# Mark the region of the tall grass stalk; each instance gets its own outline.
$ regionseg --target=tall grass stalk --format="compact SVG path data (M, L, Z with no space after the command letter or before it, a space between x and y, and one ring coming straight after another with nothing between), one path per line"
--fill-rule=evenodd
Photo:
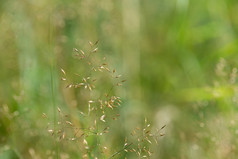
M50 57L50 79L51 93L53 109L52 108L53 114L53 120L54 130L58 129L57 128L57 123L56 125L57 120L56 109L56 104L55 87L55 81L54 77L55 67L55 59L53 49L53 41L52 36L53 32L52 19L52 10L50 10L49 19L48 37L48 45ZM56 136L54 136L54 143L55 147L56 159L60 158L59 157L59 147L58 143L56 139Z

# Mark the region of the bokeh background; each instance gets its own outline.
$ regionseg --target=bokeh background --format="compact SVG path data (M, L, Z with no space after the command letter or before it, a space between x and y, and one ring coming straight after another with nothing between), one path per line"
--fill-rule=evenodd
M46 128L47 123L42 117L43 112L53 117L54 105L58 105L68 111L74 106L77 92L65 91L65 87L60 80L60 68L72 73L81 70L72 57L73 48L88 49L88 41L94 42L98 40L99 54L107 58L111 66L123 75L127 82L115 92L122 98L123 103L120 109L120 118L114 138L115 145L122 142L132 126L146 117L154 127L161 127L166 124L165 134L153 148L154 154L152 158L175 159L192 159L210 158L222 159L226 158L235 159L238 155L238 106L238 90L236 77L238 64L237 60L238 54L238 2L234 0L149 0L73 0L69 1L63 0L30 0L12 1L0 0L0 159L35 158L46 158L54 145L47 135ZM60 158L80 158L76 150L72 150L63 152Z

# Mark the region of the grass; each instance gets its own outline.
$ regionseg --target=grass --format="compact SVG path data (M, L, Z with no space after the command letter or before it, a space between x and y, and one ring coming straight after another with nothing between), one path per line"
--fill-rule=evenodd
M152 158L216 158L220 159L227 158L235 159L238 155L237 146L237 65L237 26L238 22L236 12L238 4L236 0L200 1L177 0L173 1L154 0L150 1L111 1L107 0L95 1L89 0L73 1L43 1L1 1L0 10L0 135L0 158L58 158L81 158L85 153L89 157L109 158L115 154L114 158L138 158L138 137L144 134L142 129L146 128L145 133L150 127L152 133L157 132L156 128L168 125L158 134L166 132L166 136L160 139L158 144L149 144L155 140L144 138L144 143L151 145ZM112 109L106 106L104 114L101 109L95 110L96 106L100 105L99 98L102 102L115 100L112 96L120 97L121 105ZM85 131L89 136L72 141L77 130L79 135ZM80 59L83 51L86 55L98 47L101 46L89 58ZM101 68L102 72L97 69L104 63L110 72ZM128 153L124 152L125 139ZM89 114L88 101L92 101ZM124 75L119 78L112 78L120 74ZM101 39L98 44L94 45L97 39ZM129 152L133 147L137 152ZM95 65L96 72L90 69ZM59 130L66 133L62 133L54 134ZM95 132L104 133L96 136ZM90 60L93 66L87 65ZM87 154L86 145L90 150ZM145 123L145 116L149 122ZM89 38L92 43L88 44ZM136 135L132 135L134 130ZM102 145L94 148L98 144ZM145 126L151 124L148 128Z
M164 135L159 133L165 126L160 129L153 132L150 123L148 125L146 119L143 128L136 127L131 133L130 138L126 137L121 149L112 154L111 154L114 150L111 142L106 138L115 138L113 133L111 133L111 124L122 124L113 122L119 118L120 118L119 109L122 102L120 97L115 95L115 88L122 86L124 82L126 82L116 70L111 68L103 56L102 61L98 52L97 43L88 42L91 48L88 52L74 48L73 57L79 62L78 67L83 69L83 71L75 73L72 75L68 74L64 69L60 69L62 78L60 78L65 84L65 89L77 89L71 91L77 91L76 96L80 97L75 99L76 104L73 106L62 106L57 108L58 116L56 117L54 113L54 122L47 126L47 130L51 136L53 136L55 143L55 148L54 153L58 159L59 155L59 152L65 150L64 145L72 152L67 154L71 157L71 153L76 154L80 158L113 158L120 155L124 158L127 156L126 153L132 152L139 158L149 158L152 154L151 149L149 145L153 143L158 143L158 138ZM79 150L70 150L71 145L77 145ZM54 94L54 90L52 87L53 101L54 109L55 107ZM63 113L62 108L72 113L67 114ZM43 112L43 117L48 119L49 118L47 114ZM50 82L53 86L53 81Z
M86 51L74 48L72 54L75 65L79 69L75 72L58 67L52 61L50 72L50 88L48 93L51 93L50 99L52 108L48 108L46 112L42 112L40 116L33 108L27 109L21 112L17 111L11 111L9 106L5 105L1 108L1 120L5 126L8 122L12 124L5 129L7 134L10 134L7 146L3 147L2 152L6 152L7 156L12 156L12 158L91 158L133 158L150 158L153 154L151 145L158 144L158 138L165 135L162 132L165 126L160 129L156 129L148 123L146 119L133 128L128 133L123 127L123 123L120 117L120 113L123 105L122 99L116 95L117 88L122 86L126 81L120 73L114 68L110 66L106 58L100 52L98 48L98 40L95 43L89 42L90 49ZM24 95L15 97L19 105L23 105L25 102ZM34 141L38 144L22 147L17 144L20 142L29 143ZM57 93L56 82L60 80L61 90L62 94ZM35 113L38 118L32 125L30 117ZM54 69L58 69L59 76L56 80L54 73ZM125 135L120 136L120 131L123 131ZM67 95L74 93L74 98ZM10 120L16 121L11 123ZM123 140L118 142L118 139Z

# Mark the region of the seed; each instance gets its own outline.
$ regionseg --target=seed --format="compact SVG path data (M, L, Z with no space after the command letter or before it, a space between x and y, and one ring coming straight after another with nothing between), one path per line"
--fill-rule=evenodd
M66 75L65 71L61 68L61 72L65 75Z
M72 49L76 52L78 52L78 49L76 48Z
M92 52L94 53L98 51L98 48L95 48Z

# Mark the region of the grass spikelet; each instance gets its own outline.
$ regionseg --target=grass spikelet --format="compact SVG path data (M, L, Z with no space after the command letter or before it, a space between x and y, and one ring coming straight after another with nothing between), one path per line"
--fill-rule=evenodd
M61 68L61 73L62 71L63 75L66 75L65 71Z

